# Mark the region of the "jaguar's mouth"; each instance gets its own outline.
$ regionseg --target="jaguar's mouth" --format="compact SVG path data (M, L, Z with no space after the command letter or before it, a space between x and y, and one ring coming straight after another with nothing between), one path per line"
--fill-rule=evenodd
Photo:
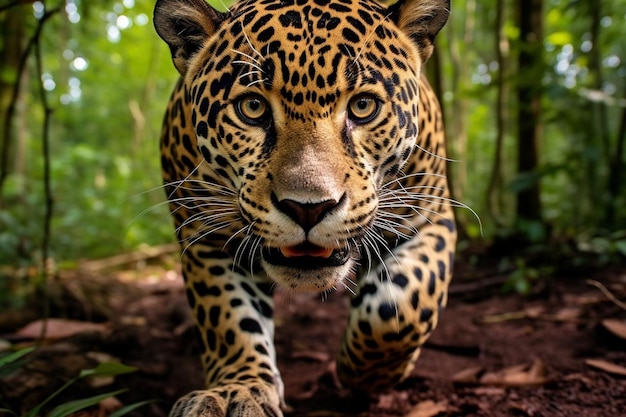
M350 252L348 248L336 249L318 246L307 241L294 246L286 246L278 248L267 247L263 249L263 257L265 261L272 265L281 266L304 270L311 270L329 267L338 267L344 265L350 258Z

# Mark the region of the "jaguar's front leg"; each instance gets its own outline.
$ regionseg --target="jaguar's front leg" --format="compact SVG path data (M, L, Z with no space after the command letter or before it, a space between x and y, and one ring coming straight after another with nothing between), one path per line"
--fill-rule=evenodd
M450 280L456 239L455 226L450 214L435 222L421 227L417 236L393 250L385 259L385 263L370 271L362 278L357 296L353 299L349 323L338 359L338 370L341 381L348 386L372 392L390 388L408 376L413 368L421 347L437 324L438 317L447 300L447 288Z
M170 413L171 417L221 416L226 417L280 417L283 392L283 386L275 361L275 352L273 344L274 325L272 319L273 305L269 285L255 283L246 272L234 267L232 258L219 250L200 246L190 246L183 254L183 272L185 279L187 295L193 312L205 375L206 390L195 391L179 399Z

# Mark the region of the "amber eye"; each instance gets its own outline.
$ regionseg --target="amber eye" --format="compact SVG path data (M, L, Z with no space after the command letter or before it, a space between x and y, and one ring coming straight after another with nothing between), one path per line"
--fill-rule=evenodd
M348 107L349 117L354 121L358 123L366 123L370 121L378 114L379 108L379 100L371 94L359 94L350 100Z
M236 106L238 115L246 122L250 124L259 124L265 121L268 115L269 107L265 99L257 95L248 95L239 100Z

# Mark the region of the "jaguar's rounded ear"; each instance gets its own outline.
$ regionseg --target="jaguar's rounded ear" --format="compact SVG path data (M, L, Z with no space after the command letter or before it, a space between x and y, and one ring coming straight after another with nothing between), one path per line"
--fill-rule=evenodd
M390 17L397 25L397 26L411 37L420 49L420 55L424 63L433 53L433 44L435 37L447 21L450 13L450 0L400 0L389 7Z
M169 45L174 65L182 76L187 72L190 58L201 48L204 43L215 31L226 15L215 10L208 5L205 0L157 0L154 11L154 25L158 35Z

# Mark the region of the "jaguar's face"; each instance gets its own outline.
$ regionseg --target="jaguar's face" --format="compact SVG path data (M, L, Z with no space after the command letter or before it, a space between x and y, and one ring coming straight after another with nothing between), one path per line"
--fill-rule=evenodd
M185 77L187 97L198 146L205 160L199 168L226 179L225 183L236 190L249 252L261 254L263 268L272 279L288 287L303 290L324 290L335 286L348 276L358 261L364 245L373 248L380 244L379 197L383 185L397 174L410 155L418 135L418 81L423 57L415 42L390 19L386 9L369 0L321 1L299 1L269 0L262 3L262 12L257 1L243 2L215 24L215 30L189 62Z

